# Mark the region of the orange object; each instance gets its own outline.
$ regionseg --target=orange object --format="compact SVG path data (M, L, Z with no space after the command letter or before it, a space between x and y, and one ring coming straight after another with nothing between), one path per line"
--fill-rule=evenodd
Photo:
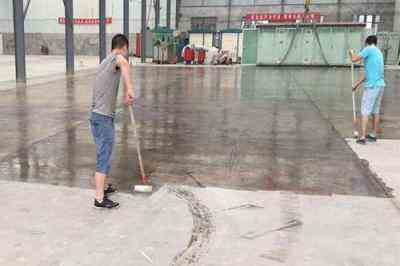
M184 51L184 55L183 58L184 56L184 61L187 62L188 62L192 61L191 56L191 49L188 47L186 47Z
M190 49L190 61L194 61L195 59L195 50L190 48L189 51Z
M204 64L206 56L206 51L204 49L200 49L199 53L198 54L198 64Z
M135 53L136 57L140 57L141 55L141 35L140 33L136 33L136 46Z

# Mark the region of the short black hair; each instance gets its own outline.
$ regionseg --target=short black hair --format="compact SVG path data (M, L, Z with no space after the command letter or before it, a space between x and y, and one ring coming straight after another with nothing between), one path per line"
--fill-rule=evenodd
M116 34L112 39L111 49L119 49L124 47L125 46L129 47L129 43L128 39L125 35L121 34Z
M371 44L377 45L377 39L376 35L371 35L367 37L365 43L368 45L373 45Z

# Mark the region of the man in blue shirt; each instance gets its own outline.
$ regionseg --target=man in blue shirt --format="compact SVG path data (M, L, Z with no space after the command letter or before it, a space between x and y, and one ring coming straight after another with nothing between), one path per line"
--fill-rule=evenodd
M379 118L380 107L383 95L385 85L384 76L384 63L383 56L380 50L376 47L377 43L377 38L375 35L371 35L365 40L366 46L358 55L352 49L350 52L352 62L359 62L363 61L364 65L364 73L362 73L360 79L354 84L353 90L356 90L364 82L365 82L361 108L361 115L362 133L360 137L357 141L358 144L366 144L366 140L374 142L377 140L377 135L379 126L380 116ZM373 115L373 133L367 134L367 129L369 116Z

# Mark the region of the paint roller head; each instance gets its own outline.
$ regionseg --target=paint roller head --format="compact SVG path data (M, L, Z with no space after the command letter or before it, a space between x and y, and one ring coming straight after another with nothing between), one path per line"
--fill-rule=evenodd
M141 177L142 184L140 185L135 185L134 188L134 192L147 193L151 193L153 191L153 187L150 183L149 185L149 178L147 176L143 175Z
M151 193L153 191L153 187L150 185L136 185L134 186L134 190L135 192L146 193Z

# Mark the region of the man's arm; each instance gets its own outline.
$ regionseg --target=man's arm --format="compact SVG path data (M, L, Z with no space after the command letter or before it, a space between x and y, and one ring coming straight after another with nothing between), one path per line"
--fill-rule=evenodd
M118 55L117 58L117 64L121 71L122 76L124 84L124 101L126 105L130 105L133 103L134 95L133 91L133 87L130 76L130 67L129 63L122 55Z
M365 76L364 72L361 72L359 80L353 85L353 91L357 90L360 86L365 80Z
M362 61L363 57L359 55L352 49L350 50L349 51L350 58L353 63L360 63Z

